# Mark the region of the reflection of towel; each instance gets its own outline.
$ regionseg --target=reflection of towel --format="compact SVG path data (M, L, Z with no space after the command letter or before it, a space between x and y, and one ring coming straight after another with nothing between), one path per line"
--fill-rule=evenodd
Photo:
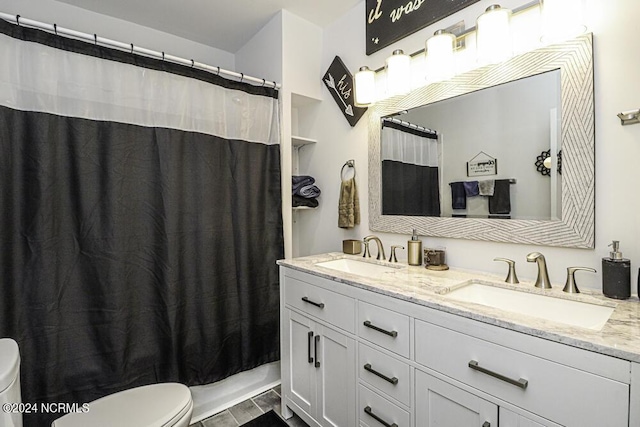
M449 184L451 188L452 200L452 209L466 209L466 194L463 182L454 182Z
M296 194L301 187L310 185L314 184L315 180L313 177L307 175L304 175L300 176L292 176L292 194Z
M339 202L338 206L339 210L338 226L341 228L352 228L360 223L360 212L357 188L355 178L352 178L345 181L342 181L340 191Z
M479 181L479 195L482 196L494 196L495 180L482 180L484 181Z
M467 197L479 196L479 188L478 181L467 181L463 183L465 192Z
M295 207L309 207L313 208L318 207L319 203L317 199L313 198L307 198L295 195L293 195L292 198L292 206Z
M489 197L489 214L510 214L511 209L510 202L510 183L509 179L503 179L499 180L495 180L494 196Z

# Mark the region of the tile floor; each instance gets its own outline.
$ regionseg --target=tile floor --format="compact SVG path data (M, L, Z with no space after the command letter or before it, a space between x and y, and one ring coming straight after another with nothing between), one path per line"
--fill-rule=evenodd
M255 396L213 416L192 425L189 427L237 427L247 422L272 409L280 416L281 412L280 384L278 386L259 395ZM300 419L296 414L295 416L286 421L290 426L297 427L308 427L306 423Z

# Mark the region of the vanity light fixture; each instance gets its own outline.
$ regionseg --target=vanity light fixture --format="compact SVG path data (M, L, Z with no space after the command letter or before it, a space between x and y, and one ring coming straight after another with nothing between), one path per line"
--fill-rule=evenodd
M375 88L375 72L366 66L362 66L354 76L355 88L355 103L359 106L367 106L373 104L375 101L376 86Z
M482 65L486 65L498 63L508 59L513 55L512 41L510 24L511 10L503 8L499 5L495 4L488 7L484 13L478 17L476 24L476 38L477 56L478 62Z
M426 42L425 56L426 68L426 77L427 83L433 83L452 78L455 74L455 68L454 47L456 43L456 36L444 30L437 30Z
M556 43L573 38L586 32L587 28L583 20L583 0L540 0L540 5L542 13L542 34L541 41L546 44Z
M398 49L393 51L392 55L386 59L387 83L387 96L393 96L408 93L411 88L411 76L410 72L411 56L404 54L403 50Z

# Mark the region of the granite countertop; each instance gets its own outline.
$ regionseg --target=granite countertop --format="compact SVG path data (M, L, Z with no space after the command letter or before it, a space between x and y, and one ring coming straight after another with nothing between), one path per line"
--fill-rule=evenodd
M613 300L605 297L598 291L582 288L580 294L569 294L562 292L563 284L553 282L553 290L542 290L534 287L533 281L525 281L512 285L504 282L504 278L489 274L452 268L445 271L432 271L420 266L409 266L401 262L391 263L367 259L371 263L395 267L395 271L381 274L374 278L344 272L315 265L316 263L345 258L363 261L361 256L338 253L328 253L317 255L277 261L278 265L309 273L351 286L360 288L442 311L549 340L619 358L640 363L640 303L636 296L624 301ZM613 307L614 311L602 329L596 330L573 326L473 303L459 301L446 296L448 292L461 286L469 281L531 293Z

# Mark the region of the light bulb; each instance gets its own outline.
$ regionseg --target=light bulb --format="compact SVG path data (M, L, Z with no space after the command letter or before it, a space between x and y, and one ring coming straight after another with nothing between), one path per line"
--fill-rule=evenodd
M510 58L513 54L512 39L510 25L511 10L502 8L498 5L492 5L487 8L484 14L478 17L476 27L476 39L478 62L482 65L498 63Z
M371 70L366 66L362 66L354 76L355 90L355 104L361 106L366 106L374 103L376 90L375 85L375 72Z
M402 50L398 49L398 50L393 51L392 55L386 59L387 80L388 96L391 96L408 93L410 91L411 83L410 66L411 60L410 56L405 54Z
M426 79L428 83L436 82L452 78L455 74L455 67L454 48L456 40L456 36L443 30L438 30L426 42L425 56L426 66Z

